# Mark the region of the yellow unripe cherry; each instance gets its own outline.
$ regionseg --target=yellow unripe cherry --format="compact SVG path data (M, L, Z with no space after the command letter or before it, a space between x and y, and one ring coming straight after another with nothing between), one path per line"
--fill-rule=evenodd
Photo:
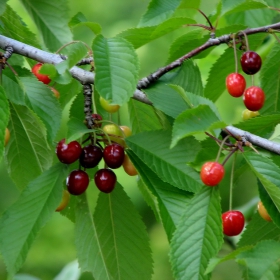
M102 97L101 95L100 98L100 104L104 110L105 110L110 113L113 113L118 111L120 107L120 106L115 104L115 105L110 104L110 102Z

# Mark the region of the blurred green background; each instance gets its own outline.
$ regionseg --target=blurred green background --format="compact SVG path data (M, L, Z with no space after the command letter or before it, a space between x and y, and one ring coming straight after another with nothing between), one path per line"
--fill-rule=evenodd
M26 273L43 280L53 279L68 263L76 259L74 243L74 228L72 223L58 213L54 213L53 218L41 231L32 248L20 273ZM91 21L99 23L102 27L105 37L111 37L128 28L135 27L141 16L145 11L149 1L145 0L132 1L128 0L121 0L117 1L111 0L95 1L85 0L81 1L69 0L69 12L70 17L80 11ZM120 182L124 187L142 216L146 224L150 237L154 260L154 271L153 280L166 280L173 279L168 258L168 244L166 236L161 225L155 221L155 217L144 201L137 187L136 178L127 176L122 170L118 170L117 175ZM181 29L155 41L137 50L139 56L141 69L140 78L151 73L159 67L164 66L168 56L168 49L172 40L186 31ZM0 213L16 200L19 193L6 172L5 162L1 162L0 167L0 176L1 180L0 191ZM241 113L243 108L241 99L232 99L225 94L218 100L217 104L220 109L220 113L228 124L241 120ZM246 189L237 181L234 192L234 207L238 207L254 199L257 194L256 182L252 179L250 173L243 176L248 176ZM235 262L226 262L215 269L212 279L217 280L237 280L242 278ZM210 68L225 46L218 46L206 58L196 61L201 70L203 81L205 82ZM35 34L36 29L31 20L18 0L7 1ZM75 39L81 40L91 45L92 35L86 28L75 30ZM226 178L220 186L222 195L222 207L226 210L228 206L228 186L229 178ZM215 9L216 0L205 1L201 9L208 14ZM121 116L123 124L129 125L126 109L122 107ZM0 279L6 279L5 266L0 258ZM198 12L196 18L198 22L205 24L205 20ZM230 247L224 246L220 254L230 253ZM90 274L84 273L80 279L93 279ZM60 134L63 134L63 125ZM67 110L64 117L67 118Z

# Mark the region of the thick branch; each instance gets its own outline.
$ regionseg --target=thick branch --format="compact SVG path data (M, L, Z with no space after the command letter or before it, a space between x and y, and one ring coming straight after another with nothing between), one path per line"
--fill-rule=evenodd
M250 133L237 128L232 126L227 126L224 131L234 136L235 138L245 140L251 143L252 144L272 152L278 154L280 154L280 144L276 143L266 139Z

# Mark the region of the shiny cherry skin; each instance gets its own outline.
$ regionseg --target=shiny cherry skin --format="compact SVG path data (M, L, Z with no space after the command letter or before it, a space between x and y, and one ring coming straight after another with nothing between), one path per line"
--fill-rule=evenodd
M260 110L263 106L265 101L265 94L263 90L260 87L256 86L251 86L245 90L243 97L243 101L247 109L251 111L256 111Z
M101 160L103 156L103 153L100 147L96 145L89 145L87 146L82 148L82 150L79 161L80 161L81 166L85 168L92 168L98 165Z
M242 231L244 227L245 221L244 215L239 211L230 210L222 214L222 221L223 229L223 233L228 236L234 236L239 235Z
M251 75L252 75L256 73L260 70L262 64L262 60L261 58L256 52L252 51L246 51L241 57L241 61L240 59L242 69L246 74Z
M32 72L37 78L37 79L45 84L49 84L51 81L51 80L48 75L43 74L39 73L40 70L43 64L42 63L39 63L35 64L32 68Z
M225 172L223 165L222 165L217 162L206 162L202 167L201 169L200 176L203 183L208 186L215 186L223 179Z
M67 186L68 192L73 195L79 195L85 192L89 184L89 178L88 174L84 171L80 170L73 170L69 175L66 180L66 184Z
M73 141L67 144L65 143L65 139L62 139L57 145L56 149L56 153L58 158L61 162L66 164L70 164L74 162L79 159L80 155L81 155L82 149L78 141Z
M94 179L96 185L99 190L105 193L109 193L112 192L115 187L116 181L116 176L114 172L110 169L104 168L106 169L101 169L96 172Z
M110 145L108 145L104 148L103 155L104 160L108 167L112 168L113 169L119 168L123 163L125 154L124 153L124 149L121 145L114 143Z
M228 91L230 95L234 97L238 97L242 96L246 87L246 81L244 77L241 74L237 73L232 73L228 75L226 79L226 86Z
M259 201L258 206L258 212L263 219L267 221L272 221L272 220L266 209L263 204L262 201Z

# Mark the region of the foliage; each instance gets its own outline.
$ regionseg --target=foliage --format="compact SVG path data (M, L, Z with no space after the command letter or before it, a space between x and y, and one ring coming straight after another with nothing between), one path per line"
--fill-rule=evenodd
M67 127L64 137L69 141L77 140L83 142L89 133L97 134L101 132L95 127L89 130L84 123L88 105L84 105L82 81L75 80L71 71L84 58L93 58L86 66L78 66L94 77L94 94L91 106L107 121L119 123L120 117L108 114L99 104L100 95L114 104L127 107L133 135L125 139L126 151L138 172L138 185L146 201L162 224L170 244L170 261L175 279L210 279L213 271L219 264L234 259L240 267L244 279L279 279L280 193L280 162L273 152L260 148L258 153L248 147L243 147L238 159L241 167L234 170L235 182L240 181L247 188L247 175L257 180L259 196L272 219L271 223L263 221L256 213L253 217L246 215L247 225L239 241L235 238L224 238L222 231L222 215L221 191L226 192L222 187L231 184L226 176L221 187L207 187L200 181L199 170L204 162L216 159L217 149L215 141L206 136L204 132L211 133L212 137L222 140L221 130L231 123L220 113L221 99L225 94L225 77L234 71L234 54L231 41L223 48L216 48L213 52L218 52L204 83L199 65L213 49L209 46L201 51L197 50L210 39L209 28L200 29L209 23L195 9L206 6L208 1L151 0L137 26L125 30L107 39L99 23L89 21L83 13L79 12L71 19L65 12L68 8L67 0L48 1L44 0L20 0L37 29L38 34L33 34L7 0L0 2L0 31L2 35L45 51L41 58L43 62L58 50L65 55L60 63L45 64L41 71L52 78L51 85L46 85L37 80L29 70L36 62L34 53L25 56L13 54L6 69L1 69L0 104L0 157L5 159L10 176L21 193L19 197L0 217L0 253L5 263L10 279L21 279L20 275L15 276L24 263L29 250L40 230L50 219L60 201L65 184L65 179L71 170L78 168L76 163L67 166L57 161L54 150L63 126ZM95 279L151 279L153 272L152 254L145 225L135 207L121 185L118 183L112 193L107 194L95 191L93 195L88 191L80 196L72 196L69 206L60 213L75 223L75 243L79 265L81 272L90 272ZM258 117L232 124L236 127L266 138L277 137L276 127L279 123L279 56L280 48L278 36L261 32L249 35L250 49L260 53L263 59L262 69L253 82L264 89L266 96L265 104ZM213 25L217 36L226 35L241 30L275 23L279 17L279 9L270 9L278 3L272 0L217 0L215 12L204 11ZM174 34L170 43L165 73L142 90L153 105L147 104L134 96L140 76L141 65L137 50L161 37L171 38L169 34ZM91 44L73 41L73 32L80 27L89 28ZM197 51L178 67L172 68L172 63L191 51ZM226 243L230 243L234 250L224 257L219 253ZM10 129L11 137L8 145L4 146L5 127ZM56 99L50 87L59 89L60 97ZM65 125L63 115L65 109L70 115ZM227 157L228 153L225 149L221 154L221 160ZM238 61L243 50L237 49ZM93 178L94 170L87 173Z

